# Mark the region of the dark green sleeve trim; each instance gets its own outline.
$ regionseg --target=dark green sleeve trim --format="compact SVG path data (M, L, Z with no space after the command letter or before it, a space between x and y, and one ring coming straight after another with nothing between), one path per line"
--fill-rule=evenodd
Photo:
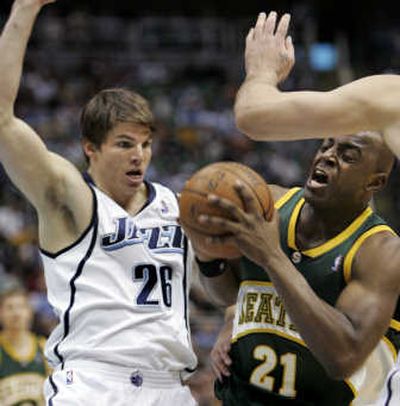
M203 276L208 277L216 277L222 275L225 271L227 267L227 262L223 259L218 259L211 261L201 261L196 257L196 261L199 267L199 269Z

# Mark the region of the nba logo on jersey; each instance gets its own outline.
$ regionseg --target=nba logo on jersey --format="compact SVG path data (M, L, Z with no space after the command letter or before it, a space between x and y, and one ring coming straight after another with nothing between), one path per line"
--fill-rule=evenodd
M131 374L130 379L131 383L135 386L138 387L142 386L143 382L143 377L141 373L140 372L136 370Z
M340 255L335 258L334 264L331 268L331 269L333 272L337 272L338 271L340 266L342 265L343 257L344 256Z
M161 200L161 210L160 210L163 215L164 215L168 214L169 210L167 203L163 200Z
M73 384L73 370L67 370L66 373L66 384L69 385Z

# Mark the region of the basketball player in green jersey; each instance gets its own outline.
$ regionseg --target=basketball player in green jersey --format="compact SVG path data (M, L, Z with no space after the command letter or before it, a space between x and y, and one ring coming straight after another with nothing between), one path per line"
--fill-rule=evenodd
M264 221L255 211L255 203L242 187L238 187L246 209L242 210L225 200L210 195L210 201L229 213L231 220L201 215L198 220L212 227L216 225L225 227L228 236L223 238L209 237L209 244L216 244L230 240L236 243L244 256L238 270L224 270L228 265L219 260L211 262L205 251L196 250L200 263L200 268L207 277L202 278L208 292L221 305L233 304L237 293L235 318L233 324L230 375L217 385L217 394L226 406L253 405L303 405L326 406L365 405L376 400L387 373L394 364L396 354L400 344L399 324L395 310L400 286L400 240L378 215L367 205L374 193L384 186L395 159L378 134L370 133L325 140L315 157L308 178L303 188L288 190L271 185L278 212L271 223Z
M0 405L5 406L44 406L43 386L47 373L47 365L43 356L44 339L36 336L30 330L33 314L26 292L19 287L5 292L0 295L0 318L2 329L0 333Z

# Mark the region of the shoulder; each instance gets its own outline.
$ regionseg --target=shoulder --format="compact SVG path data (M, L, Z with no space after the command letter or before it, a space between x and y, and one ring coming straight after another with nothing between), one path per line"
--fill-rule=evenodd
M291 197L301 190L301 188L299 187L288 188L273 184L269 185L269 186L275 205L276 208L280 208L282 206L288 201L289 201Z
M353 278L358 279L370 279L374 284L378 284L382 283L387 284L400 291L400 238L394 232L389 229L383 229L382 231L372 234L363 241L355 255L353 270Z
M165 185L161 183L157 182L149 182L148 180L147 184L148 184L150 188L154 188L156 192L176 195L176 194L172 189Z
M148 200L149 204L153 209L155 208L159 211L160 215L164 218L170 218L171 215L174 219L178 216L179 210L178 199L178 195L172 190L168 187L162 184L155 182L147 182L148 189L149 193Z
M149 188L150 194L153 194L153 199L167 199L172 202L178 203L178 194L174 191L168 187L160 183L156 182L147 182Z

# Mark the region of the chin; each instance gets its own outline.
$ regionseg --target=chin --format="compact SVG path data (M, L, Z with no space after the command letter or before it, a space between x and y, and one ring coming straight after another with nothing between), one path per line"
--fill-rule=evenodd
M304 193L304 198L307 203L316 208L323 209L324 209L328 208L332 206L332 201L335 199L332 199L332 194L325 190L323 192L319 190L320 191L313 190L306 187L305 186Z

